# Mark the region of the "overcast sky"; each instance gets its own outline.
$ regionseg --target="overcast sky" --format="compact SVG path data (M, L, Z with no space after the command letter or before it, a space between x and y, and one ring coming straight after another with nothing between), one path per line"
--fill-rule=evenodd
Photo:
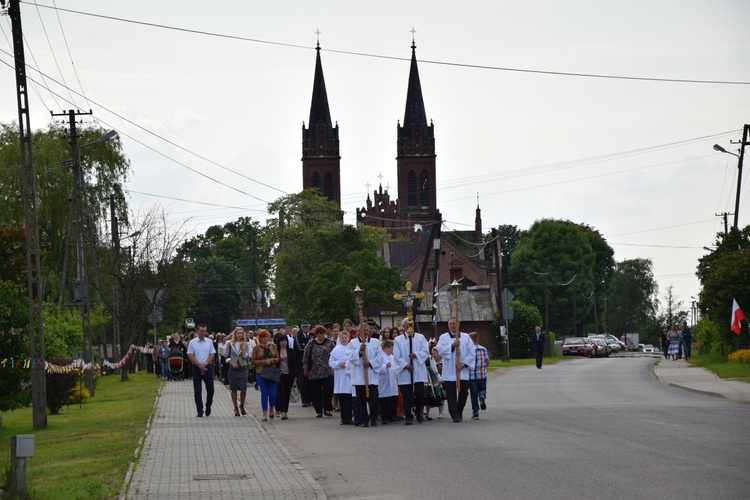
M713 151L714 142L736 153L743 124L750 122L750 3L746 0L674 0L482 1L274 2L173 0L116 2L47 0L21 3L27 62L32 83L29 102L32 129L47 128L51 110L91 109L102 127L118 129L134 172L127 185L133 209L159 203L169 208L173 222L185 221L194 232L247 215L265 222L267 201L301 190L301 128L309 116L318 29L331 115L340 128L344 222L354 224L356 210L381 180L396 193L396 126L403 118L413 34L427 116L435 124L438 202L447 229L472 229L478 196L485 230L503 223L526 229L539 218L559 218L585 223L599 230L615 250L615 259L652 258L661 293L670 284L687 308L699 289L694 267L724 225L717 213L734 211L738 158ZM17 121L10 23L5 15L0 20L0 122ZM741 194L740 227L750 224L749 182L745 180ZM625 79L566 75L561 73L629 77ZM225 207L195 204L175 199L202 201Z

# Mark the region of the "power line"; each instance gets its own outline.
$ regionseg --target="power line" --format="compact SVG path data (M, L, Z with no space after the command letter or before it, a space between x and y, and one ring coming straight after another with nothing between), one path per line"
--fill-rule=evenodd
M420 64L427 64L474 69L478 69L498 71L573 77L656 82L704 84L733 85L750 85L750 82L691 79L685 79L629 76L541 70L534 69L472 64L430 60L420 60ZM315 48L301 45L219 33L148 22L69 9L40 5L40 7L52 8L62 11L87 16L175 31L240 41L309 50L313 50ZM410 61L410 58L334 49L321 49L327 52L364 57L402 61Z

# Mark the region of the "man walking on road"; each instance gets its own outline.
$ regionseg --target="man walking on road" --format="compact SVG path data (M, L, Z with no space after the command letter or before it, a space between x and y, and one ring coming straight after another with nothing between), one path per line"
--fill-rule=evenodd
M683 321L682 326L682 330L681 335L682 333L683 347L683 356L685 360L688 360L691 355L692 336L692 332L688 327L687 322Z
M532 344L532 348L535 354L536 360L536 365L538 369L542 368L544 348L544 345L546 341L546 336L541 331L540 326L536 326L535 331L533 335L531 340Z
M442 376L449 411L454 423L461 422L469 391L469 370L475 367L475 347L468 334L459 331L459 322L454 316L448 319L449 331L441 335L436 346L438 352L443 362ZM461 354L457 360L457 353Z
M417 422L422 424L425 391L424 384L427 380L427 371L425 363L429 357L429 346L427 341L421 333L414 332L413 327L408 318L404 318L401 325L406 331L406 335L399 335L394 341L394 355L399 385L403 398L403 410L406 425L412 425L414 418L412 414L412 408L414 408Z
M204 408L202 398L202 391L201 382L205 383L207 396L205 407L205 415L210 417L214 391L214 385L212 373L210 368L216 353L213 342L206 338L206 325L199 325L196 332L197 336L189 343L187 351L188 357L192 365L192 373L194 389L194 395L198 418L204 416Z

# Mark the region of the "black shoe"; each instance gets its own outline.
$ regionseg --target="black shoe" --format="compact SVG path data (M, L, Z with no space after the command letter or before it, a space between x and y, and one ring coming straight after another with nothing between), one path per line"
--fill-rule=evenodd
M413 424L413 420L411 419L406 419L405 424L406 425L411 425Z
M316 418L322 418L323 415L322 414L318 414L317 413Z
M211 414L211 406L206 406L205 413L206 416L210 416Z
M387 425L388 423L388 421L382 421L381 424L383 425ZM374 423L373 426L375 425Z
M373 427L375 427L379 424L377 424L377 420L375 419L371 419L370 425Z
M486 407L485 398L481 397L479 398L480 406L481 410L486 410Z
M416 419L417 423L423 423L424 420L423 417L419 417L419 415Z
M197 412L197 417L199 418L203 417L204 412L202 410Z
M324 415L327 417L331 417L332 415L333 414L329 411L324 411Z
M476 414L473 414L471 418L473 419L471 420L479 420L479 416L478 413L474 413Z
M423 418L427 421L432 421L433 419L432 417L426 416Z
M454 423L459 423L461 420L460 419L456 417L452 417L453 424Z
M364 427L369 427L369 422L365 421L360 424L361 427L366 428Z

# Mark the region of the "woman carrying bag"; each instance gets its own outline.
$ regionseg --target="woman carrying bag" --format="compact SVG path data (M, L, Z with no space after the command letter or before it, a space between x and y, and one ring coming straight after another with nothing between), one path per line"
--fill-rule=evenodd
M257 339L258 343L252 350L252 363L254 367L257 381L260 391L262 411L263 411L262 422L266 422L269 417L269 407L271 410L270 419L274 418L273 410L276 400L276 386L280 376L278 365L279 361L278 353L275 345L270 342L271 336L270 332L264 328L258 331Z
M247 381L247 360L250 356L250 347L245 338L245 332L241 327L237 327L232 333L224 346L224 352L228 369L227 377L229 383L234 411L235 416L246 415L246 411L244 405L246 397ZM238 390L240 393L240 403L238 408L237 395Z

